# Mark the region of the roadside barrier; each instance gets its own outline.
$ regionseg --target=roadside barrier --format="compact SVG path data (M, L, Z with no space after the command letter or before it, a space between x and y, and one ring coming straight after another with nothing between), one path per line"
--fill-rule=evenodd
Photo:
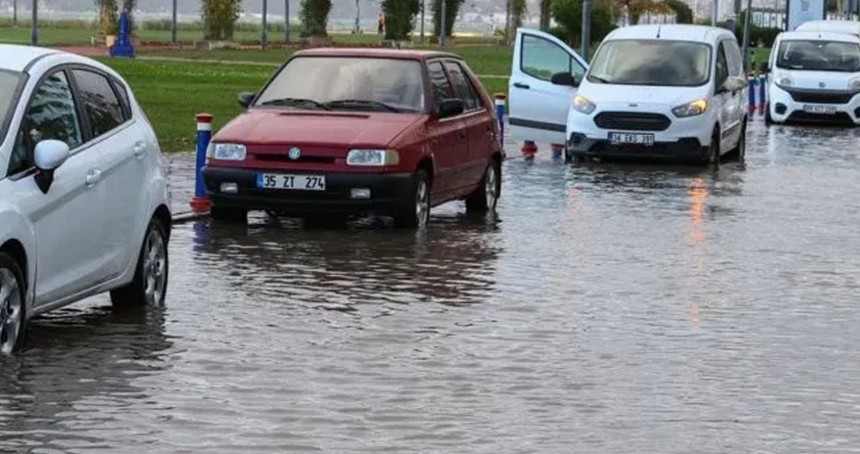
M206 154L211 139L213 115L206 113L200 113L195 116L197 127L197 142L196 157L195 180L195 193L190 202L191 210L196 213L200 213L208 211L210 207L210 201L206 195L202 177L202 169L205 164Z
M499 139L500 143L500 147L504 150L504 131L505 127L504 122L505 107L506 95L502 93L495 93L495 105L496 115L499 125L500 135Z
M748 110L750 114L756 111L764 112L766 104L766 76L752 73L748 75Z

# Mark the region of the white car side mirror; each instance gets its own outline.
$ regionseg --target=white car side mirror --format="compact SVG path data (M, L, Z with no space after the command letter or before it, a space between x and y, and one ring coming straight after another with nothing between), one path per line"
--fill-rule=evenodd
M42 171L52 171L58 168L66 161L70 154L70 148L66 143L56 140L44 140L37 143L34 152L34 163L37 168Z

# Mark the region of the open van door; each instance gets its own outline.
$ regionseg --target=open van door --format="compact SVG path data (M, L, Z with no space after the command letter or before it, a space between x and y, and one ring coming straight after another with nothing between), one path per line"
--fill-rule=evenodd
M545 143L565 143L565 132L568 113L573 96L587 69L586 61L562 41L552 35L537 30L521 28L517 30L508 95L510 136L517 141L533 141Z

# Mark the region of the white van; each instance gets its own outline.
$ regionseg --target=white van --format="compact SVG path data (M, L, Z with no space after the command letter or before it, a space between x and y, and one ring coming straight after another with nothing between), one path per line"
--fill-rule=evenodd
M835 122L860 125L860 38L851 34L801 31L779 33L775 41L768 64L768 101L766 116L768 122L783 123L789 121L816 121Z
M604 38L588 70L575 52L547 35L531 30L518 32L509 95L511 135L518 140L546 141L565 145L567 160L579 160L589 157L686 158L718 166L721 155L735 149L742 160L745 152L747 85L742 66L742 55L732 32L719 28L688 25L638 25L617 29ZM540 46L528 43L545 40Z
M842 20L816 20L804 22L793 31L821 32L830 33L842 33L849 34L860 37L860 21Z

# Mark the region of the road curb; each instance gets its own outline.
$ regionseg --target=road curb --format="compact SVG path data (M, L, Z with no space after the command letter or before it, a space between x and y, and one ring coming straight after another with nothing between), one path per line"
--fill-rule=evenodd
M207 217L208 217L209 213L207 212L202 213L188 212L174 213L172 221L174 225L178 224L182 224L190 222Z

